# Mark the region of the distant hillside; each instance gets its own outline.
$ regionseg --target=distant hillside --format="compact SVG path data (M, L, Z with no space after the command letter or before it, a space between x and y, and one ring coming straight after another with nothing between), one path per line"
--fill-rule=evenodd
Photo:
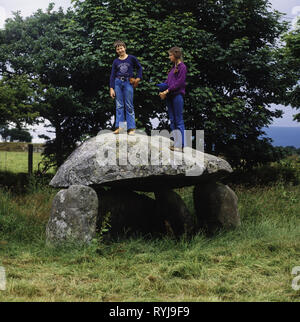
M274 140L273 141L272 145L275 146L293 146L296 148L300 148L300 126L298 127L274 127L264 128L265 133L266 131L267 137L269 137Z

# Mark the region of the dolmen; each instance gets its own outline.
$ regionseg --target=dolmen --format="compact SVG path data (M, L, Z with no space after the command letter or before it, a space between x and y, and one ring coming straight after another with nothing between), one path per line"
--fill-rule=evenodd
M171 151L172 139L160 135L148 136L143 133L137 133L133 136L127 135L127 133L116 135L109 131L104 131L82 143L67 159L60 167L51 181L50 186L61 189L54 198L50 217L46 229L46 238L49 243L62 242L68 240L74 240L84 243L88 243L99 233L107 231L106 235L110 238L116 238L138 234L145 236L158 236L169 235L174 237L191 236L201 231L207 234L212 234L220 229L231 229L240 226L240 217L238 211L237 196L228 186L221 183L222 179L233 171L229 163L225 160L189 147L184 148L184 152ZM194 211L190 211L181 197L174 189L180 188L194 185L192 198Z

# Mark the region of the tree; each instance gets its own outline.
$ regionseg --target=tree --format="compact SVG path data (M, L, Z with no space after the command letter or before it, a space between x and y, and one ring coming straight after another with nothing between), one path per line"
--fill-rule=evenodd
M270 104L280 102L292 79L285 77L283 58L279 53L278 37L287 30L287 24L279 21L281 15L276 11L271 11L268 0L197 0L192 0L187 3L180 1L113 0L107 1L93 0L73 1L74 13L69 9L65 15L62 10L54 13L52 4L45 13L40 10L30 17L23 20L18 14L9 20L1 34L0 58L2 71L7 71L7 65L17 74L37 75L44 89L40 101L43 107L39 109L41 116L49 120L56 132L56 139L49 141L45 151L59 165L75 147L76 142L84 134L94 135L100 130L111 126L115 108L108 94L111 65L115 55L113 43L116 39L124 40L130 53L138 57L144 69L143 80L135 93L135 108L138 127L143 127L149 132L152 128L151 118L159 118L159 129L167 126L165 104L160 101L155 84L164 81L171 66L167 57L167 50L174 45L183 47L185 62L188 68L187 91L185 102L185 128L194 130L205 129L205 148L207 152L224 155L234 165L252 166L272 159L270 141L260 139L262 128L270 124L274 118L281 116L281 111L270 111Z
M4 141L6 142L9 136L9 129L7 125L5 124L0 124L0 134Z
M53 164L60 165L75 146L87 123L83 122L84 114L90 110L88 106L81 105L80 98L84 101L85 97L78 88L74 89L72 82L72 72L78 75L74 82L84 79L89 75L82 76L77 69L76 55L68 46L68 37L73 37L64 31L72 16L72 12L68 11L65 15L61 7L57 12L53 11L54 4L50 4L46 12L39 10L31 16L23 19L17 11L12 18L7 20L5 27L0 33L0 57L2 74L17 75L27 74L30 80L37 80L39 93L34 100L38 108L39 116L44 119L49 120L51 126L55 128L56 137L52 140L48 139L45 152Z
M32 137L30 133L26 130L25 129L11 128L13 129L9 129L10 142L18 141L19 142L30 142L32 141Z
M283 54L286 61L287 67L286 69L290 76L294 81L292 85L287 92L286 98L284 102L286 105L290 105L296 109L300 109L300 86L299 82L300 76L300 18L297 24L297 28L291 31L284 36L283 39L286 43L286 45L283 49ZM294 120L300 121L300 112L294 116Z
M16 141L21 142L30 142L32 141L32 137L30 133L25 129L15 128L8 128L8 126L4 125L0 126L0 134L6 143L9 137L9 141L12 142Z
M10 123L14 123L20 127L22 123L32 124L39 114L36 108L36 104L34 102L34 97L36 96L36 92L35 88L36 82L29 80L27 74L19 75L10 75L4 74L4 77L0 81L0 124L5 125Z
M111 45L113 41L120 38L128 44L128 51L138 57L144 68L144 79L141 87L137 91L135 101L137 118L148 131L152 128L151 118L158 117L160 128L166 127L165 109L158 99L155 84L164 80L170 67L167 57L167 50L174 45L182 47L188 69L188 83L185 104L185 124L188 129L205 129L205 150L210 153L222 154L234 165L245 165L252 166L260 162L268 162L273 154L265 151L273 150L269 140L259 138L263 133L262 128L271 124L274 118L281 117L282 111L270 111L270 104L280 102L290 82L282 73L283 69L282 60L278 53L279 47L278 40L280 35L287 30L287 23L279 21L281 13L270 10L270 2L263 0L240 0L228 1L218 0L181 2L183 1L140 1L130 0L122 2L116 0L106 1L75 1L76 16L74 24L78 30L82 30L90 41L89 51L96 53L100 48L99 61L108 78L112 52Z

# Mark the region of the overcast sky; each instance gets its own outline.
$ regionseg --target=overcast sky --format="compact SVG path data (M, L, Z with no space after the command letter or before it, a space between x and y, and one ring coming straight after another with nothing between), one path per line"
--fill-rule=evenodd
M56 10L60 6L65 9L71 6L71 0L10 0L0 0L0 27L3 27L5 19L11 16L11 12L20 10L23 17L31 14L39 8L43 9L47 8L50 2L54 2ZM290 20L290 21L294 20L297 15L300 15L300 0L269 0L274 9L275 9L286 14L286 19Z
M60 6L66 9L71 6L71 0L6 0L0 0L0 28L3 28L5 19L12 16L12 12L17 11L21 11L21 15L24 17L30 15L38 9L46 9L51 2L55 2L55 9L58 9ZM300 0L269 0L274 9L286 14L285 19L292 23L296 23L297 16L300 16ZM296 110L289 107L280 106L277 108L283 109L285 114L283 118L274 121L273 126L300 126L300 122L294 122L292 116L292 115L296 113ZM38 132L42 131L41 130L40 126L37 131ZM37 142L37 138L33 141ZM34 136L36 137L36 133Z

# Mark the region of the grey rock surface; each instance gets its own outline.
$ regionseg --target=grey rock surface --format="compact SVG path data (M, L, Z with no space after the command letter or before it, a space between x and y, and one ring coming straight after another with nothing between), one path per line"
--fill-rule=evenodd
M59 191L54 198L52 205L51 214L46 229L46 239L47 243L57 243L67 241L65 240L75 241L83 243L89 243L95 235L96 229L96 223L98 211L98 198L96 193L92 188L81 185L71 185L68 189Z
M208 183L206 184L200 184L195 186L193 194L195 210L197 215L199 228L209 233L213 233L219 229L224 229L226 230L238 227L241 223L238 211L238 199L233 190L226 185L219 183Z
M75 150L58 170L56 174L49 184L54 187L68 187L72 185L77 185L96 186L101 185L123 187L134 190L147 191L156 191L157 187L176 188L196 184L203 181L207 181L207 177L214 178L218 178L233 171L227 161L191 148L186 148L184 153L170 151L169 147L171 143L171 139L160 136L149 136L136 133L135 137L125 134L115 135L111 133L107 133L98 135L86 141Z

